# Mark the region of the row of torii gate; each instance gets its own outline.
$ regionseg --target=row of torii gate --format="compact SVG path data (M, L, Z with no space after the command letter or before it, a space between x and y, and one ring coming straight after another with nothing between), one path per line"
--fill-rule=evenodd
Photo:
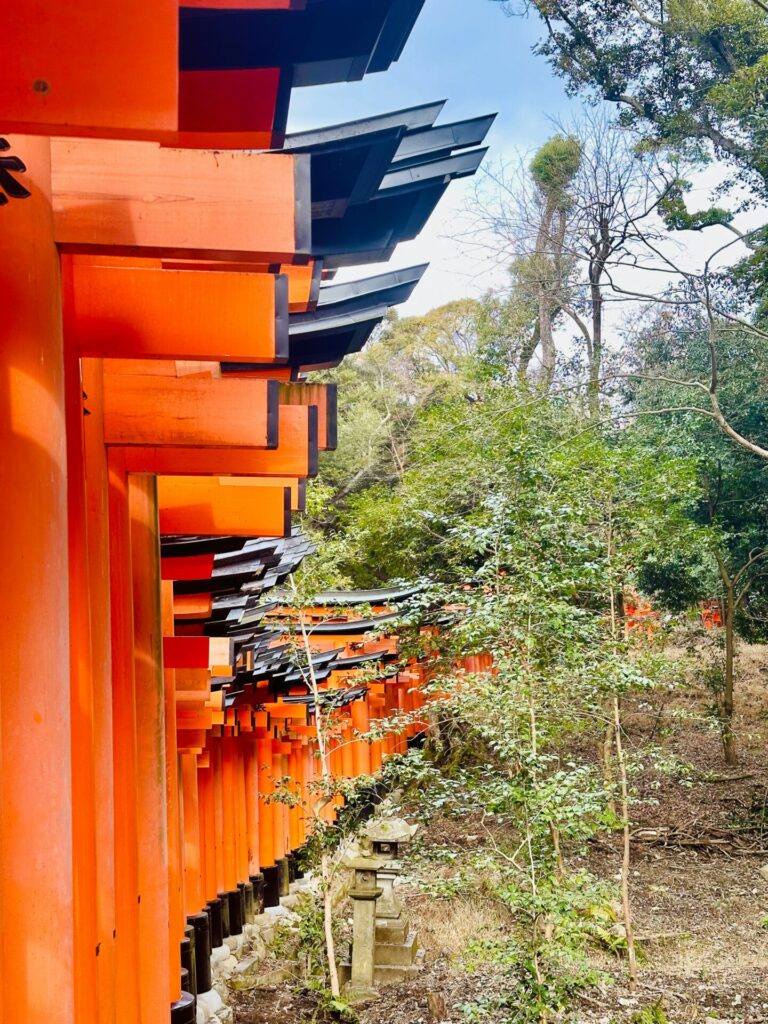
M359 79L398 60L424 0L78 0L56 5L17 0L3 13L0 73L0 409L3 585L0 600L0 1020L13 1024L151 1024L194 1021L194 998L182 989L182 951L188 919L201 934L247 913L255 883L270 901L307 830L306 804L269 801L271 787L283 776L306 798L315 770L311 700L289 657L290 614L268 596L309 550L290 525L321 452L335 445L336 393L305 376L360 349L390 305L407 299L426 268L413 267L337 284L338 269L389 260L398 243L418 235L451 180L475 172L492 117L436 126L442 102L294 135L285 133L292 88ZM343 603L365 602L365 614L320 611L312 633L313 660L338 724L330 760L337 775L366 773L405 743L409 727L378 742L359 741L371 720L418 709L422 665L359 684L365 659L390 660L397 651L389 617L399 595L345 595Z

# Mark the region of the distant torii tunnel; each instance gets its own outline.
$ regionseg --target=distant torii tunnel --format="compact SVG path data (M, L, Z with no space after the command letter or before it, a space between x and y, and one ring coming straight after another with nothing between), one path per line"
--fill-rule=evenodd
M476 171L491 118L435 126L441 102L292 136L286 127L292 88L359 79L399 58L424 0L114 0L80 0L53 6L18 0L4 14L0 93L0 488L3 499L0 712L0 1019L17 1024L184 1024L195 1020L194 985L206 983L207 944L250 912L254 884L274 901L308 828L306 801L289 805L268 799L275 779L284 777L305 798L316 770L312 700L286 655L286 618L267 596L310 550L291 525L322 451L335 447L337 391L305 377L360 349L392 304L407 300L426 268L400 269L351 283L330 283L337 268L388 260L398 243L417 236L451 180ZM316 673L337 721L330 759L339 777L375 771L417 726L422 665L361 683L365 659L388 662L398 651L385 619L403 594L347 595L374 606L374 618L312 629ZM413 712L409 727L378 742L356 740L375 719ZM190 925L200 941L192 978L185 929ZM383 640L364 636L381 624Z

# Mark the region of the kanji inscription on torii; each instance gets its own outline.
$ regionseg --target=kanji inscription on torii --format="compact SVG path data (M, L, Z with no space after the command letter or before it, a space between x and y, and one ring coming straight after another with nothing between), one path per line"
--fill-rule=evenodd
M18 182L11 172L22 173L26 171L26 166L18 156L0 156L0 206L7 205L9 198L16 199L28 198L31 194L25 187ZM5 139L0 137L0 154L10 149L10 143Z

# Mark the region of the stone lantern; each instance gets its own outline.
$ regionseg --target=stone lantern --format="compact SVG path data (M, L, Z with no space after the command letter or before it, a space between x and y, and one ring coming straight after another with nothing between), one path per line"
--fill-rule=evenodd
M348 894L353 902L353 936L351 976L345 990L346 997L352 1002L366 1000L376 995L374 987L377 904L383 890L378 884L377 873L386 863L383 859L364 849L360 855L346 860L344 865L354 872L354 883Z
M395 892L395 883L402 870L401 858L404 846L410 843L418 827L409 825L403 818L378 818L368 822L364 831L365 838L371 842L374 854L384 860L384 866L379 869L379 882L382 888L382 895L377 905L377 918L393 921L399 919L404 909Z
M407 913L397 896L395 883L402 870L401 858L405 845L410 842L417 828L398 818L378 818L369 822L364 831L364 840L371 845L374 856L379 858L381 865L378 870L378 883L382 894L376 904L375 939L375 969L374 978L377 984L398 983L412 977L418 969L421 956L416 935L411 929Z

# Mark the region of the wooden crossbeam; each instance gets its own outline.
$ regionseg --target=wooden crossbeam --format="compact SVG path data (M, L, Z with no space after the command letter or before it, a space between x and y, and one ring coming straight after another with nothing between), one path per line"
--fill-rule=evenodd
M156 359L270 361L285 358L287 341L288 280L271 274L211 273L114 264L105 266L65 257L63 261L64 321L67 340L80 355L143 359Z
M280 403L287 405L318 405L318 422L319 446L321 451L335 450L337 443L337 388L335 384L308 383L286 383L280 385Z
M158 376L106 373L104 377L104 420L105 442L110 446L227 446L253 448L276 448L278 441L278 401L279 387L275 382L254 380Z
M169 669L209 669L222 666L232 666L234 657L234 642L227 638L174 636L163 636L163 650L164 668Z
M266 488L229 485L228 478L162 476L158 478L159 517L161 534L224 536L228 535L248 537L261 536L286 536L290 531L290 490L283 487Z
M51 173L55 239L62 251L79 253L240 260L256 262L303 262L310 249L309 163L305 157L244 151L224 152L164 148L151 143L87 139L51 139Z
M263 479L259 477L251 478L245 478L234 477L230 483L237 485L271 489L277 486L284 487L289 490L290 494L291 511L298 512L305 512L306 502L306 480L288 476L284 477L267 478Z
M133 446L122 449L126 467L129 471L152 473L162 475L223 476L227 475L299 478L313 476L317 473L318 436L316 407L280 405L278 413L278 444L274 450L258 449L176 446L172 447Z
M214 559L213 553L180 557L173 557L161 558L161 579L165 581L184 580L193 580L209 578L213 575Z

